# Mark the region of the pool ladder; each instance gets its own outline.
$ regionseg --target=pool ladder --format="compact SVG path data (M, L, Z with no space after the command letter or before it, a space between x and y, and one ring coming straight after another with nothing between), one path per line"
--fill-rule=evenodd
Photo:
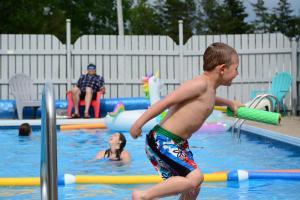
M263 99L265 99L269 100L270 104L270 108L271 112L273 110L273 106L272 99L274 99L276 101L277 109L278 114L280 111L280 105L279 101L277 97L270 94L264 94L262 95L257 95L250 103L249 108L256 108ZM246 119L236 119L233 124L231 128L232 135L236 137L238 139L240 139L240 130L242 125L244 124L245 120Z
M57 200L58 198L57 170L57 147L56 126L56 122L55 101L53 89L53 84L49 83L46 83L43 92L42 97L42 101L41 114L42 112L41 121L41 152L40 175L40 180L41 200Z

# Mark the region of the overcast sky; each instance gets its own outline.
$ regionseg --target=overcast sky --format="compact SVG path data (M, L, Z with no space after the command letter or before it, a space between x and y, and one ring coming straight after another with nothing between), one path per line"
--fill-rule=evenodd
M255 3L257 1L255 0L244 0L244 5L246 8L246 12L247 12L249 16L248 15L247 21L253 21L255 16L255 15L253 11L253 7L252 9L251 3ZM291 5L291 7L293 11L292 15L300 15L300 0L288 0L288 1ZM265 4L265 5L268 9L270 11L275 7L277 7L278 1L279 0L264 0Z

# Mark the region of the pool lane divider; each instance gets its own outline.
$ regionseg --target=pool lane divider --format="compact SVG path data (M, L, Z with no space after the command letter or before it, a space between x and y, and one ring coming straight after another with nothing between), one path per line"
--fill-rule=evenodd
M216 182L237 181L254 180L261 179L266 180L271 179L292 180L296 180L300 181L300 170L296 169L291 170L262 170L252 171L238 170L234 170L227 172L217 172L208 174L204 174L204 182ZM161 182L163 181L161 177L156 175L145 175L123 176L93 176L79 175L65 174L58 177L58 185L79 184L151 184ZM0 186L36 186L40 185L40 177L34 177L33 178L27 177L21 177L19 178L0 178Z

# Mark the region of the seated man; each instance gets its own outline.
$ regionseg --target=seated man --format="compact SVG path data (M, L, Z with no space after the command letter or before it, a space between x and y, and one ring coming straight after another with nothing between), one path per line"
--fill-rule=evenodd
M76 86L72 88L71 93L72 91L72 95L75 111L73 115L72 113L72 118L78 118L80 117L79 110L79 101L82 99L86 100L85 101L85 105L84 118L90 118L89 113L89 109L92 100L96 99L96 93L100 90L101 90L105 91L104 84L104 78L101 76L96 74L96 66L93 64L89 64L87 67L88 72L85 74L81 75L81 76L78 81Z

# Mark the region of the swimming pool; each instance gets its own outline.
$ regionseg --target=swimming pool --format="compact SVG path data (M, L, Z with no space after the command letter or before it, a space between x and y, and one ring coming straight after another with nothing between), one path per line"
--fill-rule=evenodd
M218 171L238 169L252 170L277 169L300 169L300 148L292 145L287 144L253 134L241 133L241 142L237 142L229 132L220 132L218 133L195 133L190 141L190 147L193 151L195 160L204 173L209 173ZM76 175L147 175L151 174L156 175L155 171L147 159L144 150L144 141L145 133L139 140L134 140L126 133L128 142L126 148L131 154L133 158L132 162L128 165L121 165L118 163L103 161L93 161L94 157L99 150L108 148L106 142L112 133L102 130L81 130L79 131L58 132L58 170L59 174L69 173ZM242 182L204 183L200 195L201 199L300 199L300 181L278 180L251 180ZM0 148L1 155L0 170L0 177L39 177L40 163L40 131L33 131L32 137L26 138L17 136L17 130L0 130L0 141L2 141ZM131 191L135 188L146 188L150 185L73 185L60 186L58 191L59 199L131 199ZM0 199L40 199L40 191L39 187L0 187ZM164 199L176 199L179 197L170 197Z

